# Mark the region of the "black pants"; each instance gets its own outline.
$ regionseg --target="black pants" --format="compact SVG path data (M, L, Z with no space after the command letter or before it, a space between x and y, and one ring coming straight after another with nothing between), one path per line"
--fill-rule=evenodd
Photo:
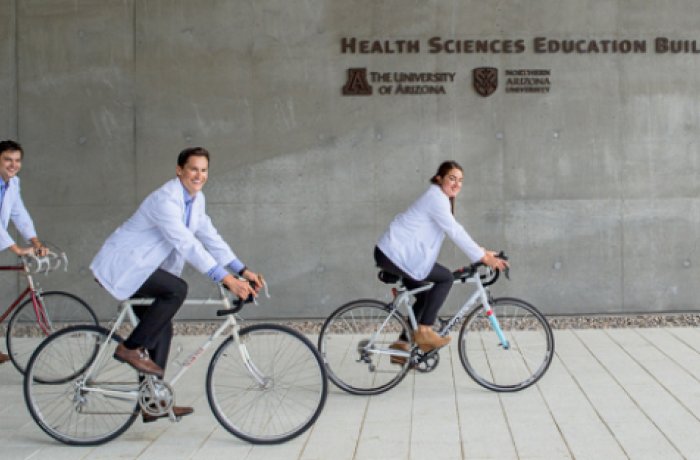
M431 326L435 323L439 311L448 295L454 280L452 274L448 269L441 265L436 263L426 278L421 281L414 280L399 268L377 247L375 247L374 255L376 263L380 268L403 278L404 285L409 289L414 289L430 283L434 283L432 288L416 295L416 300L413 306L414 315L418 324Z
M133 306L134 311L139 319L139 323L124 343L127 348L137 348L142 347L147 349L152 360L162 368L166 367L173 334L172 320L186 298L188 287L184 280L162 269L157 269L143 284L136 292L132 298L155 298L154 302L147 306Z

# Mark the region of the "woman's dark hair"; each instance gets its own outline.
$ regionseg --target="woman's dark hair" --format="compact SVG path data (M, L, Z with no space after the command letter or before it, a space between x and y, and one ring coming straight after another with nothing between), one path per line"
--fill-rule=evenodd
M177 165L182 168L187 163L188 159L192 156L201 156L206 158L209 163L209 152L205 148L201 147L192 147L183 150L178 156Z
M440 185L438 178L444 179L447 174L453 169L457 169L463 173L463 167L453 160L445 161L438 167L436 174L430 179L431 184ZM454 197L449 198L451 207L451 211L454 216L454 204L455 200Z

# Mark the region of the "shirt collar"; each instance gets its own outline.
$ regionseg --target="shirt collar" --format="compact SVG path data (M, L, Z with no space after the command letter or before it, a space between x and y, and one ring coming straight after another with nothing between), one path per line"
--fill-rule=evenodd
M197 195L191 196L187 190L182 183L181 181L180 183L183 191L183 195L184 201L186 205L190 205L195 199Z

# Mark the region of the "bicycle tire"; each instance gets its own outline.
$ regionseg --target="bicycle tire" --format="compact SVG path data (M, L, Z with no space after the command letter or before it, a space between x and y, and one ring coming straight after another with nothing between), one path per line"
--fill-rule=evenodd
M69 326L78 325L99 325L98 320L93 310L86 302L76 295L62 291L49 291L37 296L38 300L42 305L48 321L49 333L40 327L31 298L25 300L15 311L8 322L6 338L7 350L13 364L20 373L24 374L29 358L40 342L52 333Z
M412 337L411 330L402 316L392 311L389 305L370 299L360 299L346 304L338 308L327 318L322 327L318 342L318 348L326 366L329 379L339 388L349 393L357 395L370 395L383 393L399 384L410 370L410 359L406 359L402 365L392 364L388 354L367 349L365 341L369 341L372 334L382 328L382 333L375 342L375 346L388 350L389 345L395 341L403 334L408 338ZM383 328L381 325L389 321Z
M139 377L136 370L113 359L112 354L122 339L114 334L101 354L96 353L110 333L107 329L97 326L79 326L65 328L53 334L39 345L29 361L24 380L24 397L31 416L41 429L51 437L65 444L74 445L98 445L114 439L131 426L139 412L138 399ZM93 366L94 371L84 385L79 384L85 379L84 373L97 357L101 360ZM101 394L100 389L124 392L124 396L112 396ZM126 397L126 392L132 393L131 397Z
M274 324L257 324L239 330L239 337L253 365L262 375L264 381L258 381L246 367L237 343L230 337L220 345L210 361L206 383L207 396L212 411L221 425L232 434L253 444L278 444L299 436L312 426L322 412L327 396L327 377L323 363L314 345L300 333L285 326Z
M510 346L505 350L481 307L472 311L465 320L459 334L459 355L463 366L472 379L484 388L499 392L513 392L522 390L534 384L544 375L552 361L554 353L554 337L550 326L545 317L531 304L516 298L498 298L491 301L494 316L498 319L502 331Z

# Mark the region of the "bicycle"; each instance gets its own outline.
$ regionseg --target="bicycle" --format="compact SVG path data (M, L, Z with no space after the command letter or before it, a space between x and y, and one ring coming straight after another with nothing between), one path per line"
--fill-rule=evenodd
M437 331L444 337L463 320L457 345L461 362L469 376L482 387L499 392L512 392L522 390L532 385L542 377L550 365L554 351L554 337L546 318L531 304L516 298L492 298L488 286L496 282L500 274L477 262L453 272L454 284L475 284L475 291L458 311L448 321L441 318ZM318 341L318 348L324 360L330 380L341 389L352 394L365 395L379 394L395 387L412 368L422 372L431 372L439 363L439 349L425 353L413 343L413 331L418 327L409 301L411 296L431 288L432 283L409 291L404 285L401 278L385 271L379 271L379 279L386 284L399 284L393 289L394 299L388 303L367 299L352 301L338 308L324 321ZM412 343L409 352L389 347L401 334ZM409 324L399 310L403 307L406 311ZM502 251L499 256L506 259Z
M152 375L143 376L130 366L117 361L112 356L116 347L122 340L118 333L123 323L137 324L132 305L148 305L153 299L132 299L121 302L119 313L111 329L94 326L79 326L65 329L51 336L38 347L30 360L24 382L24 396L32 418L48 435L61 442L72 445L97 445L112 440L127 430L141 411L154 416L167 414L170 421L178 421L171 410L175 403L174 387L177 382L218 338L230 329L227 339L217 348L210 361L206 378L206 391L210 407L218 422L233 435L255 444L272 444L284 442L305 432L319 417L327 396L327 377L321 358L313 344L300 333L286 326L268 323L255 324L242 328L236 319L236 313L243 308L244 302L238 302L233 306L223 287L219 286L220 299L187 299L185 305L218 305L224 307L215 314L226 318L201 346L182 362L175 376L168 382Z
M83 324L98 325L98 320L92 308L78 296L64 291L50 291L44 292L39 288L32 275L40 273L47 274L62 267L67 270L68 259L65 253L58 253L51 250L44 256L21 256L17 265L0 266L0 271L18 271L28 280L26 287L0 317L0 324L12 314L7 324L6 335L7 350L13 364L20 373L24 373L31 354L42 340L54 332L71 325Z

